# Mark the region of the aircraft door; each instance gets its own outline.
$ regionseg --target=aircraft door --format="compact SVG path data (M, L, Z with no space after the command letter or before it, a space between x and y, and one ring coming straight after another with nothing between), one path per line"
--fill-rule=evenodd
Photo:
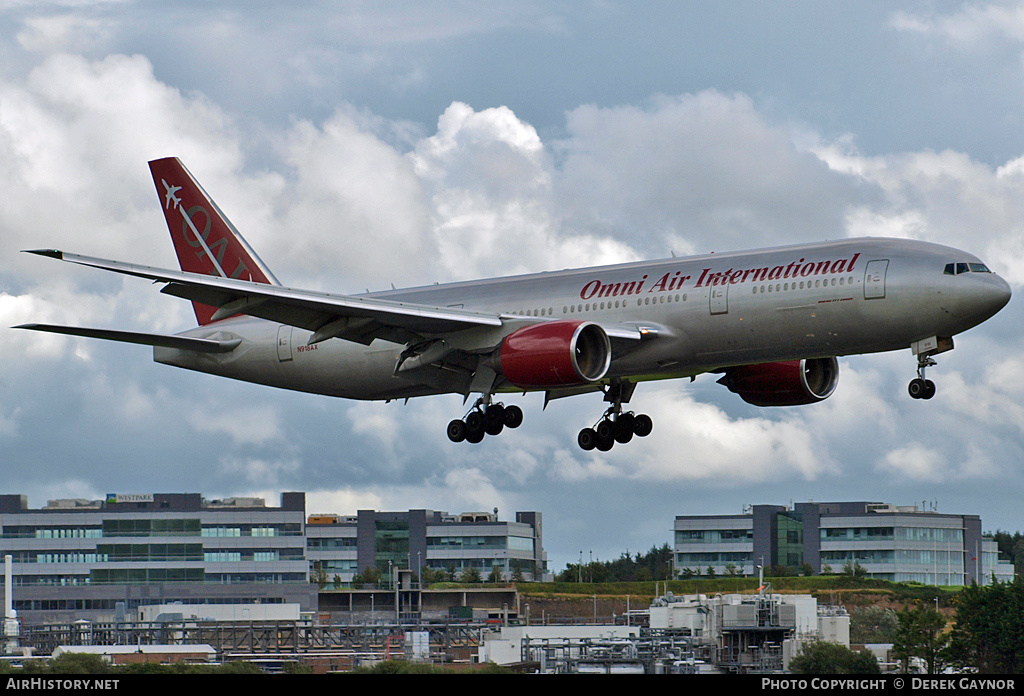
M889 260L873 260L868 262L865 270L864 289L864 295L865 299L885 299L885 279Z
M285 325L281 325L278 330L277 343L277 350L279 361L282 362L290 361L293 359L292 350L292 333L293 327Z
M710 313L713 315L728 314L728 293L729 283L724 284L712 286L709 290Z

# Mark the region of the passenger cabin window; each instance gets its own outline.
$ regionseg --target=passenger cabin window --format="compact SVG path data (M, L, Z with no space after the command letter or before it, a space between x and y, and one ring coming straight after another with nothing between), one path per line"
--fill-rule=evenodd
M957 263L949 263L945 265L944 274L951 275L957 275L970 272L987 273L991 272L984 263L971 263L959 262Z

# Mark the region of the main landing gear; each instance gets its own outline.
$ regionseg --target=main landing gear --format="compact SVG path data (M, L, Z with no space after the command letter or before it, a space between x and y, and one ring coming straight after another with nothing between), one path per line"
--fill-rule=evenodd
M918 356L917 378L911 380L908 386L908 392L911 397L915 399L930 399L935 395L936 391L935 385L931 380L925 379L925 371L927 367L935 366L937 363L929 356L922 354Z
M649 435L653 428L653 423L650 417L645 414L623 413L615 413L615 406L607 410L601 420L592 428L585 428L579 432L577 440L580 447L588 451L596 448L600 451L609 451L615 443L625 444L629 442L634 435L641 437Z
M628 402L635 387L635 383L623 383L617 382L608 386L604 400L613 403L594 427L581 430L578 435L577 442L582 449L588 451L596 448L600 451L609 451L615 443L626 444L635 436L645 437L651 433L653 426L651 418L644 414L622 413L622 404Z
M523 423L523 413L520 407L513 405L505 406L499 403L487 403L482 397L474 406L463 419L455 419L448 424L447 431L448 438L453 442L467 441L471 443L478 443L482 441L485 435L499 435L505 427L516 428Z

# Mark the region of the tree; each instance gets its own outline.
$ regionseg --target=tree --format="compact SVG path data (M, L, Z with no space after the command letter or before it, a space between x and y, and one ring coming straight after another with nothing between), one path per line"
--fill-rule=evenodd
M353 584L365 584L374 585L379 582L383 574L379 569L373 566L367 566L353 578Z
M947 623L946 618L935 610L923 605L912 608L906 608L897 613L899 624L894 641L893 650L902 665L902 673L910 672L911 660L915 658L923 660L927 674L934 674L941 672L946 662L946 650L950 635L945 631Z
M323 590L328 581L328 575L321 562L317 562L313 563L313 568L310 577L310 582L318 585L319 590Z
M956 599L956 613L950 648L951 661L960 668L975 670L982 674L1024 674L1024 578L1017 576L1013 582L1005 583L996 582L989 586L973 585L964 589Z
M866 575L866 569L857 561L847 561L844 565L842 574L854 577L862 577Z
M876 658L870 652L856 652L840 644L819 641L804 644L800 654L791 661L789 667L793 674L874 674L881 672Z
M500 583L504 581L503 573L500 567L497 564L493 565L487 579L487 583Z
M850 642L858 644L873 643L894 643L899 624L897 613L894 610L875 605L863 607L853 607L850 612Z
M460 577L460 582L467 583L480 583L482 580L479 570L473 567L469 567L462 570Z
M653 547L645 554L633 555L627 551L614 561L594 561L584 564L568 564L565 570L556 577L559 582L627 582L672 579L672 551L666 542L662 547Z
M108 674L114 671L112 665L100 655L70 652L66 652L49 661L48 671L53 674Z

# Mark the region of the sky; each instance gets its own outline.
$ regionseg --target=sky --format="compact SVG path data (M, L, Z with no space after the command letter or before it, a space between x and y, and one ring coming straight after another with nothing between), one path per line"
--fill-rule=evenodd
M123 0L0 0L0 489L41 508L51 498L102 498L106 493L199 492L208 498L259 495L275 506L282 491L306 491L308 513L425 508L448 512L540 510L552 571L581 559L609 560L671 542L675 515L738 514L748 505L861 499L981 516L985 531L1024 529L1024 292L1024 2L554 2L159 2ZM581 451L574 440L605 410L599 394L557 400L544 410L540 393L505 400L525 409L525 425L475 446L449 443L444 426L464 413L461 395L383 404L285 392L154 364L148 348L7 329L27 321L173 333L193 326L192 307L145 282L19 252L45 247L169 268L177 268L146 161L179 156L285 285L344 293L473 278L870 235L929 240L975 253L1011 283L1016 295L994 319L962 335L928 375L939 385L935 399L915 402L905 392L917 364L910 351L840 358L841 380L833 397L813 406L759 410L715 383L716 376L639 385L630 407L653 416L654 433L606 453Z

